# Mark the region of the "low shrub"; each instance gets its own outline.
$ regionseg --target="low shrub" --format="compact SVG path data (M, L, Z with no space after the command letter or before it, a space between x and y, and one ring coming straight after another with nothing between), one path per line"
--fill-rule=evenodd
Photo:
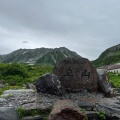
M113 84L115 88L119 88L120 86L120 74L118 74L110 72L109 75L109 81Z

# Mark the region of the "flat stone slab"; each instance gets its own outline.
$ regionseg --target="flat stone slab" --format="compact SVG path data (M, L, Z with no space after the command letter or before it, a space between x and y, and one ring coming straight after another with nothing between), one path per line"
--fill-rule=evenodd
M10 95L16 95L29 93L33 93L36 92L32 89L21 89L17 90L8 90L4 91L2 95L4 96L5 94Z
M98 112L90 111L85 111L86 114L89 120L99 120Z
M79 107L88 111L92 111L95 106L95 104L93 104L80 100L78 103L78 105Z
M8 107L0 107L0 120L19 120L19 118L17 113L14 108Z

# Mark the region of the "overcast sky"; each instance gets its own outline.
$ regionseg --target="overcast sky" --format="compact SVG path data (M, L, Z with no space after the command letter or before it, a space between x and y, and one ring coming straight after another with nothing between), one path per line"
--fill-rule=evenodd
M89 59L92 60L96 59L104 50L112 46L116 45L120 43L120 0L0 0L0 54L6 54L17 49L22 48L37 48L44 47L51 48L66 47L71 50L76 52L80 55Z

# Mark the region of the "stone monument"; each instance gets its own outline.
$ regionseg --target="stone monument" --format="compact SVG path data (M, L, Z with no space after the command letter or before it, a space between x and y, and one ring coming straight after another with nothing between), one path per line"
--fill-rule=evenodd
M98 87L98 74L96 70L88 59L84 58L67 58L69 59L65 59L57 63L55 67L54 68L53 73L56 74L61 82L61 85L64 86L67 91L73 92L77 92L82 91L86 89L92 91L97 91Z

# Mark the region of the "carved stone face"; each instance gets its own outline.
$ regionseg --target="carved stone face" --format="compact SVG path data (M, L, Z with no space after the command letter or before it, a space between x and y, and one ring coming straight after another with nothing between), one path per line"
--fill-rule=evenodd
M68 58L70 59L66 59L62 61L57 64L56 65L53 71L59 78L61 82L61 83L67 90L75 92L77 91L81 91L85 89L88 89L97 90L98 84L98 75L95 68L92 65L88 59L82 58Z

